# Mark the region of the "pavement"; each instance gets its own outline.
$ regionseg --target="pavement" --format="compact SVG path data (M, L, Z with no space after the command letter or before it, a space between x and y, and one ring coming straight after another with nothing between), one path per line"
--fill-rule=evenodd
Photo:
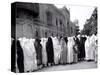
M97 68L97 63L96 63L92 61L90 62L84 61L80 62L71 64L61 65L57 65L53 66L45 67L37 71L38 72L47 72L50 71L48 72L53 71L58 71L67 70L71 70L84 69Z

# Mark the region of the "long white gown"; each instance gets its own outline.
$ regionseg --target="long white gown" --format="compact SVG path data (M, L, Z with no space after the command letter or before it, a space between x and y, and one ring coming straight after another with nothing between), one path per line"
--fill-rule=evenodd
M61 43L61 47L60 58L60 63L62 64L66 64L67 62L67 53L68 49L67 51L67 45L64 39L62 38L60 42Z
M88 36L87 39L85 42L85 52L86 56L85 59L88 60L90 59L90 53L89 55L90 50L89 46L90 48L90 40Z
M72 63L73 61L73 48L74 42L73 41L73 37L68 37L68 41L67 48L68 46L67 57L67 63Z
M33 55L33 60L30 61L33 61L32 67L32 71L35 70L37 70L37 64L36 53L34 44L35 40L36 39L30 39L31 48L33 52L32 57Z
M41 38L42 51L42 62L45 66L47 63L47 57L46 46L47 38Z
M95 60L95 56L96 44L95 45L96 41L96 36L93 34L90 38L90 50L91 51L90 54L91 52L90 57L91 60Z
M21 41L21 45L23 49L24 57L24 70L25 72L30 71L36 70L37 68L36 54L34 46L33 42L34 44L34 41L27 39L23 38L25 39L19 40Z
M95 48L95 59L94 57L95 62L98 62L98 44L97 40L98 40L96 36Z
M85 43L85 48L86 56L86 60L94 60L95 54L94 55L95 51L95 39L92 35L91 37L87 37L87 39Z
M59 42L57 38L58 37L52 37L53 44L54 50L54 60L55 64L58 64L60 59L61 45L60 47Z

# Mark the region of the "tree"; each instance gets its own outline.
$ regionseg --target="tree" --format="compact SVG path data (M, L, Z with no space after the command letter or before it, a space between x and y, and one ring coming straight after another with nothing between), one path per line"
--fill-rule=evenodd
M95 8L90 18L86 20L86 22L82 31L81 30L81 34L92 35L93 34L97 34L97 8Z

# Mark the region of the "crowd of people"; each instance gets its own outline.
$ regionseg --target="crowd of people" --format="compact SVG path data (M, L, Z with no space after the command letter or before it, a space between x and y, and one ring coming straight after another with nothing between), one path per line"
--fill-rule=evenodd
M51 36L47 38L43 38L39 39L39 38L34 39L30 39L23 37L24 38L20 38L16 40L13 39L12 41L11 52L11 58L12 56L11 63L11 70L14 72L21 72L19 73L28 72L32 72L40 69L44 67L56 65L60 65L59 64L63 65L77 63L81 61L89 61L87 62L92 61L97 62L97 36L93 34L94 35L89 36L81 35L69 37L53 37Z

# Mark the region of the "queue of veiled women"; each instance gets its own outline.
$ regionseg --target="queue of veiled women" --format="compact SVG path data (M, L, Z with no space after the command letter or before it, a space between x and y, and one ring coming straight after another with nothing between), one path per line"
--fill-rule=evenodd
M12 68L11 70L15 72L21 72L19 73L27 72L31 72L36 71L45 67L53 66L58 65L64 65L68 64L70 65L74 63L77 63L83 61L92 61L97 62L97 36L93 34L92 36L78 35L79 36L65 37L51 37L53 36L46 38L42 38L30 39L23 37L24 38L19 38L16 40L12 39L12 45L11 49L12 61L11 59ZM16 44L16 49L15 47Z

